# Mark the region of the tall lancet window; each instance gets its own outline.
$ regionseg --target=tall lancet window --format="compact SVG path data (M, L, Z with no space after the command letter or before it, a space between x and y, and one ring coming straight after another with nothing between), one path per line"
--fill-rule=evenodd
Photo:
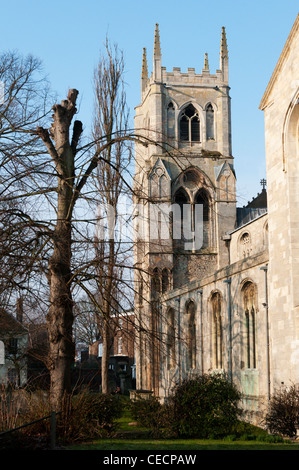
M202 206L203 224L202 228L203 230L203 243L202 248L207 248L210 244L210 225L209 221L210 217L210 207L209 198L207 193L204 189L200 189L196 195L195 198L195 204L201 204Z
M194 107L191 103L190 105L186 107L181 116L180 121L180 141L199 142L200 140L200 122L198 113Z
M173 309L170 309L168 313L168 318L167 339L167 364L169 370L175 366L175 317L175 313Z
M215 138L214 129L214 112L213 108L211 104L209 104L206 109L206 124L207 140L212 140Z
M215 292L212 296L211 300L212 310L212 329L213 327L212 336L213 364L214 368L219 369L223 368L223 330L222 326L221 305L221 298L219 293Z
M157 298L160 295L161 291L161 285L159 272L157 267L153 271L153 273L151 281L151 290L152 296L153 298Z
M189 301L186 306L187 322L188 320L187 331L187 363L189 369L196 369L196 324L195 317L196 309L195 305L193 301Z
M167 109L167 134L168 138L174 138L175 136L175 111L174 106L172 102L170 102Z
M256 368L256 299L256 292L254 284L251 282L247 282L243 288L243 301L245 317L245 338L244 351L245 367L250 368Z

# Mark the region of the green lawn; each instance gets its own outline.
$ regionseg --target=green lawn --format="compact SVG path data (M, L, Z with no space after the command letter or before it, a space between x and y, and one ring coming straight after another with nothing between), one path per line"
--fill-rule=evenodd
M87 444L70 446L67 450L178 450L182 451L189 450L271 450L299 450L299 444L292 443L288 444L273 444L254 441L240 441L202 440L184 440L180 439L176 440L132 439L116 439L103 439Z
M108 439L100 439L92 442L69 446L68 450L123 450L178 450L182 451L189 450L278 450L299 450L299 442L270 443L254 440L243 441L235 440L211 440L189 439L155 439L150 437L148 430L139 426L133 426L129 424L132 420L129 414L125 413L119 421L116 437Z

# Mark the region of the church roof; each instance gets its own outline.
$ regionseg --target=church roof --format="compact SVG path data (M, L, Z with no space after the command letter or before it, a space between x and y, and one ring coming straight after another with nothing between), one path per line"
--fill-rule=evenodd
M269 96L271 92L279 74L286 59L290 50L290 48L294 38L299 30L299 14L298 14L285 44L282 52L279 58L263 96L260 104L259 109L263 110L266 106L268 101Z

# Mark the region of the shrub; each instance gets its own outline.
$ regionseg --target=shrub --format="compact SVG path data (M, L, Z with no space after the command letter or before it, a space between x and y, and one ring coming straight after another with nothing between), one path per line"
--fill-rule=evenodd
M0 432L3 432L13 428L17 427L19 420L20 408L19 403L14 400L12 394L4 384L0 384Z
M294 385L287 389L281 390L275 392L270 401L270 407L265 419L265 426L271 433L284 435L291 438L296 436L297 428L299 425L299 391Z
M226 378L220 375L201 375L190 380L186 380L180 385L176 386L171 397L168 405L172 411L172 419L170 423L176 435L181 437L216 438L222 437L229 434L233 434L238 423L239 418L241 414L241 410L238 406L241 396L239 392L234 385L229 382Z
M116 426L116 420L122 415L122 401L115 396L96 393L92 393L87 390L81 392L76 394L65 395L63 403L61 415L57 416L56 431L57 439L64 443L74 442L80 440L85 440L93 437L110 436L115 432ZM33 422L51 414L51 409L48 394L37 391L33 393L22 391L23 406L22 413L19 413L18 425ZM50 419L45 419L22 429L21 432L23 436L31 437L42 436L49 438L50 434Z
M156 397L151 397L148 399L144 399L139 397L131 402L130 409L131 414L132 418L136 420L141 425L151 430L153 436L157 437L163 434L163 430L166 426L166 422L167 409L165 405L162 405Z
M122 402L116 397L112 395L108 395L97 393L84 392L77 395L66 396L61 418L57 421L57 430L58 436L65 442L73 442L77 440L83 440L95 437L111 436L115 432L117 425L116 420L122 416Z
M241 411L238 405L241 396L237 389L227 380L223 376L217 375L203 375L190 380L185 380L182 384L175 387L171 396L165 404L161 404L157 398L153 397L147 400L141 399L134 400L131 405L131 409L132 417L142 425L149 428L155 436L180 437L217 438L227 435L232 435L238 433L239 419Z

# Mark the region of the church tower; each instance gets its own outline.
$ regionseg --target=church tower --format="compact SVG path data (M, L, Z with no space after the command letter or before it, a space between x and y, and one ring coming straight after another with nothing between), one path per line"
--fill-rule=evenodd
M156 23L154 41L152 73L149 77L146 48L143 49L141 80L141 103L136 107L135 124L136 135L142 137L135 147L134 201L135 205L135 251L134 255L136 292L135 307L136 323L140 333L137 343L137 388L151 390L159 394L160 360L162 339L159 335L162 329L161 303L169 291L185 289L192 281L205 278L230 263L225 235L236 227L236 194L231 139L231 116L228 51L225 28L221 32L219 69L214 73L210 72L208 54L203 57L203 68L198 74L193 67L184 72L177 67L168 73L162 65L162 58L159 28Z

